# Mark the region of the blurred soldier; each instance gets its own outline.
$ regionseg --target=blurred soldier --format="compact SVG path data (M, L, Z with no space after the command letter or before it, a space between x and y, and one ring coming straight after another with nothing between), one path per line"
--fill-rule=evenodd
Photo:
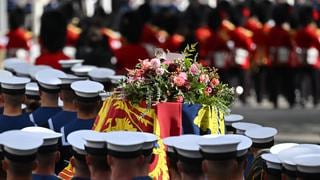
M290 35L288 27L285 27L284 23L286 22L289 15L289 5L283 3L275 6L273 13L273 18L275 22L275 26L270 29L268 36L267 47L268 54L271 62L271 69L268 76L268 81L270 89L270 99L276 108L278 107L277 98L280 93L283 92L291 108L293 106L295 101L294 86L294 80L292 70L293 65L294 67L292 55L293 49L293 42Z
M90 171L90 178L93 179L104 179L109 180L110 178L111 171L106 159L107 155L107 146L104 136L105 138L105 133L104 133L92 131L87 133L87 134L84 138L86 142L85 147L85 149L87 153L86 160L88 167Z
M41 18L40 37L41 54L37 58L35 62L36 65L48 65L56 69L61 69L61 65L57 62L60 60L66 60L70 58L64 54L62 50L64 48L66 40L66 21L62 14L56 11L50 11L44 13Z
M166 147L166 152L168 160L168 168L170 179L175 180L180 180L181 178L181 176L178 170L177 164L178 160L177 154L175 152L174 145L178 136L170 136L172 137L167 137L163 139L163 143L165 144L167 148Z
M0 70L0 81L1 83L2 79L5 79L13 76L14 75L10 72L5 70ZM4 106L3 108L4 104L3 100L3 96L0 89L0 114L3 114ZM1 90L1 85L0 88Z
M30 114L30 118L31 120L35 125L48 128L49 127L48 123L48 119L56 114L62 110L58 105L58 98L60 90L61 80L58 78L67 76L61 71L53 69L46 69L39 71L36 75L36 79L39 85L41 101L41 107L40 107Z
M241 11L241 7L235 7L232 13L230 18L231 22L235 25L235 29L229 33L230 37L230 41L233 41L232 50L231 65L229 82L231 86L235 87L240 86L243 88L243 92L240 96L240 100L244 103L246 103L246 99L249 94L250 90L250 74L249 70L250 66L250 59L251 53L253 49L252 32L248 30L243 27L244 23L244 17ZM237 84L232 83L234 78L237 82Z
M272 8L272 4L269 0L265 0L258 3L256 7L256 15L258 19L255 22L255 28L249 28L253 33L252 39L256 47L253 53L252 60L252 70L253 68L252 74L254 82L255 89L257 102L261 103L264 95L267 95L268 91L266 81L269 65L270 67L270 60L267 53L267 42L268 34L270 30L271 26L269 22L271 16Z
M18 8L16 8L16 9L9 13L9 22L10 30L7 35L8 39L8 42L6 46L7 52L7 57L15 57L16 55L16 51L19 49L23 49L27 51L30 49L30 41L32 37L30 32L28 32L22 27L24 24L24 19L25 15L22 9Z
M108 132L105 138L107 143L108 154L107 157L108 163L111 168L111 179L152 179L145 174L146 170L141 172L141 166L145 163L145 158L142 153L142 149L145 139L143 135L139 133L128 132L124 131L114 131L112 132Z
M34 126L33 125L29 118L28 114L23 113L22 110L21 106L25 99L25 86L29 81L30 83L30 79L26 78L22 78L13 76L8 78L1 80L1 89L4 102L4 111L2 115L0 115L0 132L2 132L15 129L21 129L25 127L32 126Z
M32 172L37 166L36 158L37 150L43 143L43 138L35 136L30 133L17 130L12 131L8 131L2 134L1 135L1 144L3 144L4 158L2 165L3 169L7 172L7 179L10 180L22 179L25 180L32 180Z
M37 168L33 171L32 179L35 180L57 180L58 178L55 174L55 163L59 160L60 156L60 154L57 148L59 138L61 137L61 134L53 131L52 130L40 127L29 127L22 129L22 131L27 132L29 132L36 136L41 137L43 140L43 144L39 147L36 159L38 164Z
M183 135L176 138L175 147L178 158L178 161L177 166L179 171L181 175L181 179L184 180L200 180L204 179L204 175L202 171L202 162L203 158L200 152L200 146L198 145L199 139L200 141L200 136L196 135Z
M86 162L86 157L87 153L85 149L85 145L86 141L85 141L84 137L88 136L92 131L90 130L78 130L80 131L75 131L69 134L67 138L67 140L70 144L72 147L72 155L73 155L70 161L71 164L74 169L74 175L72 179L73 180L89 180L90 178L90 171L88 166Z
M147 51L140 43L141 34L143 26L143 23L138 13L136 12L132 12L132 11L124 14L121 20L120 25L120 31L122 35L125 39L125 41L122 47L115 51L115 57L117 58L116 71L117 74L126 74L126 68L131 69L133 69L138 62L138 59L145 59L149 57L149 55Z
M320 90L319 77L320 62L319 57L320 43L319 36L317 32L317 28L315 24L313 24L312 15L312 6L301 6L299 15L300 19L300 22L302 26L297 32L295 36L295 41L297 46L298 62L299 74L298 83L300 84L300 88L303 101L307 100L306 89L311 89L313 100L314 105L318 104ZM311 83L311 88L307 88L310 86L305 87L306 83L305 83L309 78ZM304 104L304 102L301 103Z

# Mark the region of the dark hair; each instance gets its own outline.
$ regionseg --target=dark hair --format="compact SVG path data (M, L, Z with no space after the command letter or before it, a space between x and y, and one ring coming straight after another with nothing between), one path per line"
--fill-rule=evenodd
M122 16L120 23L120 32L126 39L129 43L138 43L140 40L143 27L143 22L141 19L139 14L135 11L129 11Z
M9 165L8 168L11 173L15 175L22 176L28 176L32 174L33 165L34 161L30 162L18 162L6 159L7 160Z
M299 20L302 26L305 26L309 24L313 21L313 17L312 12L313 14L313 8L310 6L306 5L301 7L300 6L299 15Z
M75 103L76 101L78 107L78 111L79 111L86 114L97 113L98 113L100 102L100 101L96 100L98 101L88 102L83 102L83 101L78 99L77 97L75 100Z
M24 99L24 95L15 95L7 94L3 93L3 98L6 104L8 104L13 107L21 107L22 102L23 104Z
M276 25L280 25L288 21L289 14L289 10L290 6L288 4L284 3L276 5L274 9L273 10L273 14L272 12L273 21L274 19Z
M17 29L17 28L21 27L24 23L24 15L25 15L23 10L21 8L18 8L14 9L11 13L10 11L9 18L9 26L11 30Z
M62 50L65 45L66 41L66 33L67 25L66 20L60 12L56 11L48 11L43 14L41 18L40 39L41 45L48 50L48 51L53 53Z
M101 156L91 155L90 153L89 157L90 156L92 160L91 165L92 163L93 168L99 171L110 171L110 166L108 164L105 156Z

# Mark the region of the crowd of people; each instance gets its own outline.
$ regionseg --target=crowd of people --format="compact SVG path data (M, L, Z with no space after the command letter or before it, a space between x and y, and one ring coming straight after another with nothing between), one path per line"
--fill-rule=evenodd
M198 60L205 65L218 68L222 81L236 88L242 102L246 103L249 95L255 92L257 102L261 103L263 99L267 98L273 103L274 107L278 107L278 97L281 93L287 100L291 108L297 104L304 106L311 96L315 107L318 103L320 90L319 85L319 33L318 29L319 21L319 13L315 6L304 4L299 4L292 6L286 3L276 3L266 0L261 1L218 1L216 7L212 8L197 1L191 1L187 9L181 12L174 5L168 6L156 6L147 1L135 10L126 5L108 15L98 4L92 17L79 16L78 10L75 5L76 1L67 1L53 7L47 7L41 19L40 35L37 41L40 45L40 56L35 60L35 64L45 64L60 69L58 60L74 58L83 59L85 64L113 68L117 74L126 74L126 68L133 68L139 59L154 57L154 48L161 48L173 52L180 52L188 44L198 43ZM10 11L9 21L10 29L6 46L7 57L14 56L18 49L24 49L30 51L30 41L33 36L23 28L24 12L18 8ZM74 47L76 52L74 57L67 56L63 49L66 47Z

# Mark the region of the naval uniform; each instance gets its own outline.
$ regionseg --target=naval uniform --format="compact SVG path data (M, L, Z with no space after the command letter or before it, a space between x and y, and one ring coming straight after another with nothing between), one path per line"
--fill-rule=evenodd
M55 131L56 132L60 132L61 128L62 127L70 122L76 118L76 112L68 111L66 111L62 110L50 118L48 121L49 128Z
M39 107L39 108L34 111L34 112L29 115L31 121L36 125L41 127L45 127L48 128L48 119L56 114L61 111L62 111L62 108L60 107Z
M34 126L34 125L30 120L28 116L28 114L21 114L23 115L14 116L0 115L0 133L10 130L19 129L21 129L25 127Z

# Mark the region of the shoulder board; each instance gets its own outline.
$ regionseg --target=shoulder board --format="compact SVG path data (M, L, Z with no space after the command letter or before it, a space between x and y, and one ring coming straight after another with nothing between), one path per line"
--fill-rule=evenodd
M222 23L222 27L230 31L234 30L235 28L234 24L227 20L223 20Z
M253 36L253 32L249 30L242 27L240 27L240 31L247 37L249 37L249 38Z

